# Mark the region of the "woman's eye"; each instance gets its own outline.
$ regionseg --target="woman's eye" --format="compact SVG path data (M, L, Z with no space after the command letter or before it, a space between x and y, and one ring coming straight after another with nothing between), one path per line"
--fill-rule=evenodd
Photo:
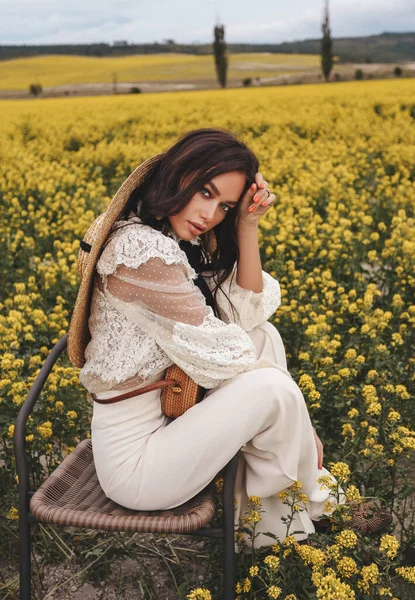
M205 187L204 186L201 190L202 195L205 197L211 197L211 193L209 189ZM228 213L231 209L232 208L225 204L221 204L222 207L225 213ZM205 190L208 194L208 196L207 196L204 194Z

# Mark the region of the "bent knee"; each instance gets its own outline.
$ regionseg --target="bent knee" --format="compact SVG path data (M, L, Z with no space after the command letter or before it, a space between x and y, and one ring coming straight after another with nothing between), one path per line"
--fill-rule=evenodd
M270 399L270 402L287 404L291 406L296 405L299 407L305 406L305 401L302 393L299 387L295 381L277 369L271 368L258 369L258 382L262 394Z
M299 387L293 379L277 368L265 367L241 373L237 375L233 378L225 381L218 387L225 387L232 384L230 382L238 382L244 393L250 396L260 397L265 399L269 398L271 402L281 398L288 401L305 402L302 393ZM208 390L206 396L208 396L216 390Z

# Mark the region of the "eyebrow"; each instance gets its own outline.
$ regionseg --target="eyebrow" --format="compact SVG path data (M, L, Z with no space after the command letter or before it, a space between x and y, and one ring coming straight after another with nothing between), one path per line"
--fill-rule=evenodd
M219 196L220 194L218 189L212 181L209 181L208 183L212 188L215 193L215 194ZM227 203L232 205L235 206L238 204L238 201L228 201Z

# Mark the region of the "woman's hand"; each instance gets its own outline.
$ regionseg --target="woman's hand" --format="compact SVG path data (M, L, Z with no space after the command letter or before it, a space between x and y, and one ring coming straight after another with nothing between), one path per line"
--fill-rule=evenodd
M237 218L237 227L248 225L251 226L257 226L259 220L270 208L276 199L275 195L270 193L268 189L268 182L264 180L261 173L257 172L255 176L255 180L242 199L240 203Z
M322 469L323 461L323 445L314 428L313 426L313 430L318 456L318 469Z

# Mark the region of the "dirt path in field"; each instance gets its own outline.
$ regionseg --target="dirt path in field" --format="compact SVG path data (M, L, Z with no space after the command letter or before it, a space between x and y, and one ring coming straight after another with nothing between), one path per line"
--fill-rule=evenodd
M44 98L59 97L71 97L130 94L133 88L139 88L142 93L148 93L178 91L187 91L209 89L222 89L214 78L207 78L190 81L119 82L115 86L111 83L69 84L44 88L40 97ZM351 64L337 65L333 70L331 79L335 81L354 81L356 69L361 69L364 74L364 79L386 79L395 78L394 73L395 65L391 64ZM299 84L306 83L319 83L324 81L319 68L310 67L309 69L297 72L263 77L256 77L252 74L252 87ZM28 99L33 98L27 90L0 90L0 99ZM415 62L409 62L401 65L404 77L415 77ZM242 78L228 78L227 88L243 88Z

